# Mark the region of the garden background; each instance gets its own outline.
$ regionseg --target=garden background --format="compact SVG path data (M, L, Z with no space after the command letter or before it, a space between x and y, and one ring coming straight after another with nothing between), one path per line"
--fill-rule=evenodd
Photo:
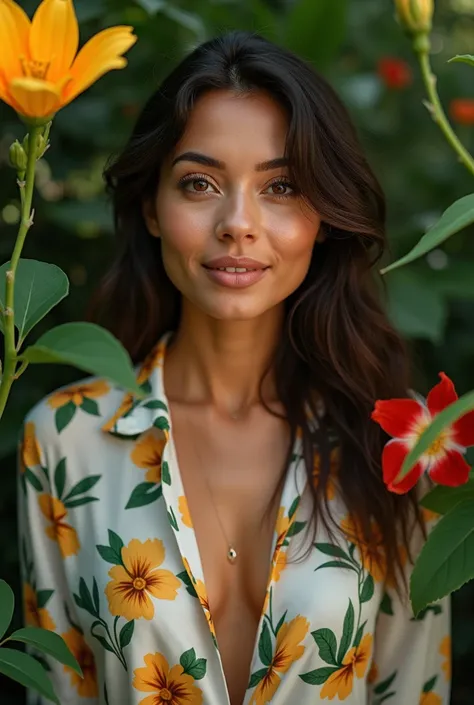
M35 224L28 236L23 256L57 264L69 275L71 294L39 325L33 337L60 323L83 319L88 299L113 253L112 221L100 174L107 158L124 144L141 106L166 73L195 45L230 28L252 29L287 46L314 63L339 92L353 116L370 161L386 191L389 209L389 231L393 260L405 253L452 202L472 191L469 172L459 164L423 104L424 90L409 43L395 21L392 0L76 0L82 43L99 30L112 25L133 24L140 40L128 54L129 66L125 71L113 72L59 113L54 122L51 148L38 165ZM425 394L435 383L441 369L455 381L459 395L474 388L474 235L472 227L456 235L424 259L386 275L392 319L411 343L415 365L417 390ZM0 423L0 454L2 474L0 497L0 575L14 587L17 597L16 626L21 620L16 513L16 446L20 425L26 413L43 395L85 375L67 366L32 366L14 386L5 416ZM432 57L441 97L467 149L474 150L474 97L472 68L463 64L446 64L453 55L474 53L474 0L437 0ZM474 583L458 591L453 598L453 638L454 664L452 705L474 704ZM11 109L0 103L0 264L10 258L17 230L19 202L14 172L8 167L8 147L15 138L23 139L24 129ZM23 690L11 681L0 680L0 705L23 705ZM37 0L19 0L29 15L37 8Z

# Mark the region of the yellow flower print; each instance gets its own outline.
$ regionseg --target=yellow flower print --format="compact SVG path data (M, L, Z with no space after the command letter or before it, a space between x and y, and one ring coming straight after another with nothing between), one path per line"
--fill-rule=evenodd
M362 639L358 647L351 648L343 659L343 666L331 675L329 677L322 688L320 694L320 699L328 698L330 701L336 697L340 700L345 700L352 693L353 685L354 675L359 679L363 678L366 672L371 657L373 638L371 634L366 634Z
M139 705L202 705L203 700L202 691L194 683L194 677L184 672L183 667L179 664L170 667L165 657L161 653L150 654L144 656L145 667L137 668L134 671L133 687L138 691L153 693L140 701Z
M213 622L208 598L206 589L204 584L202 580L197 580L194 584L195 589L207 620L209 628L213 636L216 637L215 627Z
M21 448L21 457L23 469L26 467L31 468L38 465L41 465L40 450L35 431L35 425L32 421L25 424Z
M444 673L446 681L450 681L452 673L451 672L451 638L448 634L442 641L439 650L439 652L445 659L442 664L442 669Z
M341 529L346 535L349 541L357 546L362 564L367 571L372 575L373 579L377 582L383 581L386 577L387 571L387 566L386 557L382 541L382 536L379 527L372 521L372 529L375 540L375 546L369 546L365 540L361 526L348 515L341 523Z
M73 627L68 631L61 635L64 640L81 667L83 674L83 679L70 667L64 665L64 671L70 674L71 684L76 690L79 696L87 698L98 697L98 690L96 668L93 653L85 641L83 635Z
M336 490L335 477L339 468L340 456L339 448L335 448L331 450L330 457L330 474L328 478L326 489L326 496L328 500L333 500L336 495ZM319 482L320 476L320 465L321 459L319 453L315 453L314 457L313 474L313 483L315 488Z
M134 401L134 397L131 393L127 393L124 397L119 407L115 413L102 427L102 431L111 431L115 425L116 421L121 418L132 408Z
M49 612L45 607L39 609L37 595L35 591L29 583L23 583L23 599L25 615L25 621L27 626L40 627L55 632L56 626Z
M301 643L307 635L309 628L309 622L303 617L299 615L288 623L284 623L278 632L276 640L275 653L265 676L257 685L251 700L251 703L258 705L264 705L272 700L280 684L281 680L280 674L287 672L293 663L299 659L304 654L305 648Z
M181 514L181 518L184 525L189 528L193 528L193 526L187 501L186 496L180 496L178 500L178 507Z
M139 440L137 441L131 454L131 460L137 467L148 470L145 476L146 481L157 483L161 482L161 477L162 455L166 441L160 429L152 428L141 436Z
M421 694L420 701L420 705L442 705L442 700L438 695L431 691Z
M379 670L377 664L373 662L368 674L367 678L367 682L370 684L377 682L377 681L379 677Z
M52 540L57 541L62 555L64 557L77 554L80 548L79 540L75 529L69 524L65 522L67 515L67 511L63 503L59 499L47 494L41 494L38 499L41 512L51 524L45 528L46 533Z
M285 552L281 550L278 554L276 561L274 564L272 572L272 581L277 582L280 580L281 574L285 569L287 565L287 557Z
M109 610L113 616L123 616L127 621L143 617L151 621L154 615L154 606L150 596L165 600L174 600L177 596L177 591L180 586L180 581L170 570L158 569L165 559L165 551L162 540L156 539L149 539L143 543L134 538L127 546L122 548L121 554L123 565L116 565L110 569L109 576L113 579L107 584L105 591L109 604Z
M428 523L437 519L441 516L439 513L433 511L423 507L421 509L422 516L425 522Z
M60 408L71 402L77 407L82 405L84 398L94 399L103 396L109 392L110 388L108 384L103 380L99 380L88 383L71 386L66 389L55 393L48 399L48 404L54 409Z

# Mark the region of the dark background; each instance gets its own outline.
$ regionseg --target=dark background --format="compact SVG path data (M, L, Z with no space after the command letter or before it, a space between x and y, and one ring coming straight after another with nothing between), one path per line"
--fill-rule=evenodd
M81 27L81 42L108 25L133 24L140 39L128 54L129 68L109 74L55 117L52 133L52 146L38 166L35 226L29 233L23 256L57 264L67 273L71 283L71 293L30 335L31 341L55 324L82 319L89 296L113 252L110 210L103 194L101 173L105 160L124 143L140 107L171 67L200 42L233 27L253 29L307 57L331 81L351 111L372 165L385 188L389 207L389 234L394 258L404 254L452 202L471 191L470 174L459 164L423 104L424 91L410 45L396 23L391 0L75 0ZM391 317L412 345L417 390L424 394L436 383L441 369L454 379L459 395L474 387L474 232L470 227L418 262L388 275ZM20 424L27 411L47 392L85 375L70 367L33 365L14 386L5 415L0 424L1 489L0 494L0 575L14 588L17 598L15 625L20 625L20 592L16 522L15 450ZM456 119L454 100L473 97L473 69L463 64L446 64L449 57L474 51L474 0L437 0L432 60L442 98L466 147L474 148L474 118ZM474 583L454 594L454 676L452 705L474 705ZM11 109L0 103L0 263L9 260L17 230L19 203L14 172L7 167L8 148L14 138L23 138L23 127ZM23 705L23 690L5 679L0 682L1 705ZM37 0L19 2L31 14Z

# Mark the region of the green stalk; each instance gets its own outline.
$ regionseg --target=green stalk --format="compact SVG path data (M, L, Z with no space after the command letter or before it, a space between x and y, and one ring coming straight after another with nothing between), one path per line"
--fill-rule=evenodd
M37 153L37 136L42 132L42 127L31 126L29 130L29 143L27 167L25 176L24 197L21 204L21 220L10 264L10 270L6 273L5 308L3 314L5 345L5 355L2 378L0 384L0 418L2 417L15 376L17 361L17 352L15 344L14 307L14 295L15 277L18 264L27 234L32 224L31 211L35 177L35 169Z
M430 101L433 118L440 128L449 144L457 154L460 162L474 175L474 159L458 138L450 124L441 103L437 89L437 77L432 71L429 54L430 46L429 38L425 35L421 35L414 40L414 50L418 58L423 79Z

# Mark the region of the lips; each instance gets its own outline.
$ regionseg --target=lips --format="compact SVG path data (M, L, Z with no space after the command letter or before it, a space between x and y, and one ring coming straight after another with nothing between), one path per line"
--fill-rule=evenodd
M225 257L216 258L207 262L203 265L206 269L215 270L228 271L231 273L243 273L247 271L265 270L269 266L253 258L224 256Z
M226 256L214 259L203 265L206 272L209 277L214 283L224 287L239 289L240 288L246 288L257 282L265 276L270 267L261 262L251 258L237 257Z

